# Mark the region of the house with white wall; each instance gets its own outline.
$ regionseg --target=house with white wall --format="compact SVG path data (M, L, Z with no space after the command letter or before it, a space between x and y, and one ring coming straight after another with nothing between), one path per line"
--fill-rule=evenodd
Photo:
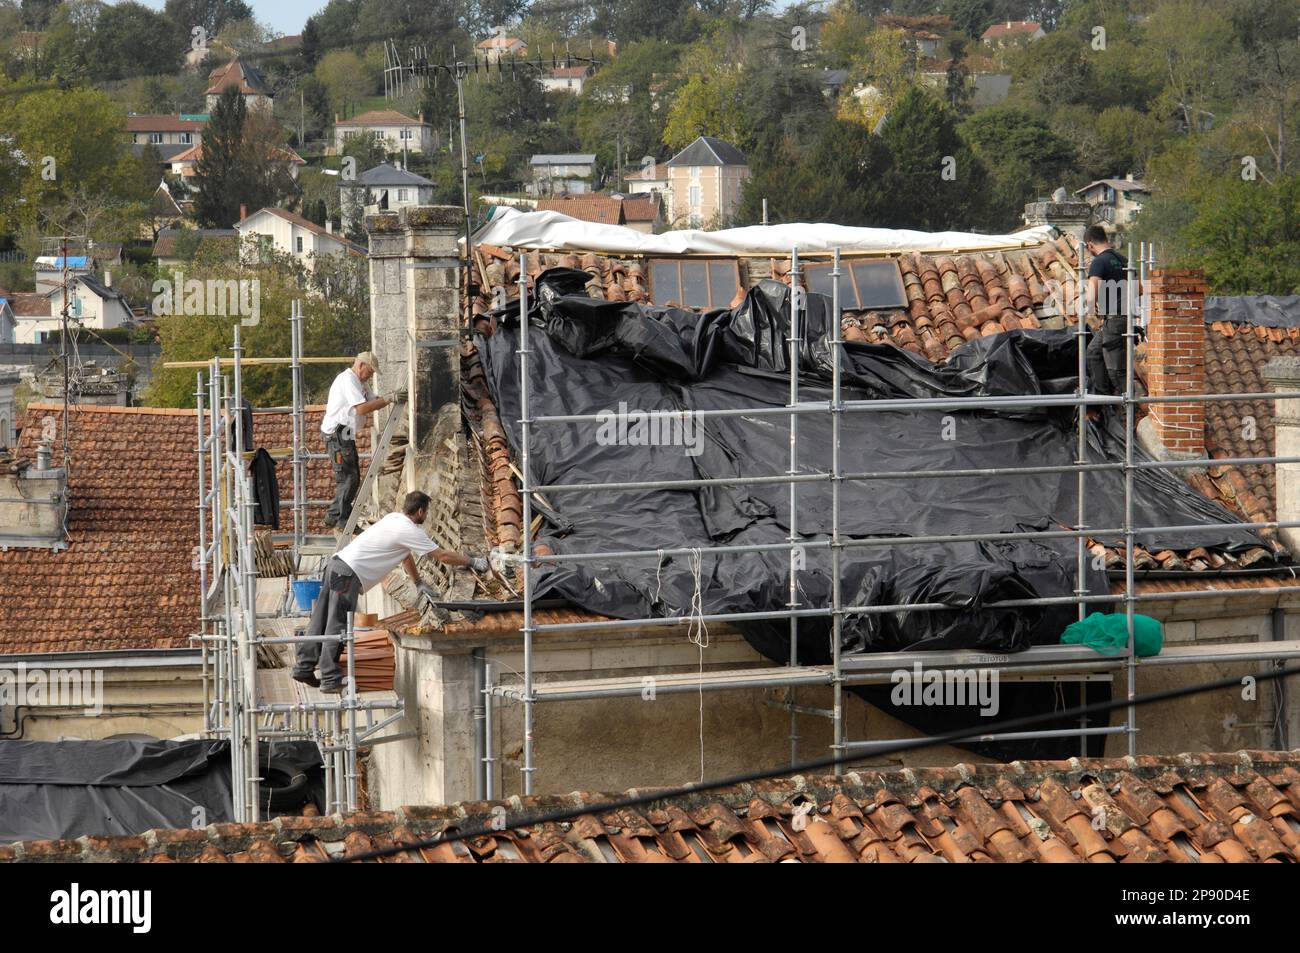
M0 368L0 448L11 448L15 446L17 436L16 427L17 408L16 399L16 390L21 378L21 372L16 368Z
M586 82L595 73L595 67L591 64L582 64L556 67L540 75L538 81L543 90L547 92L564 92L574 95L581 95Z
M316 260L327 255L349 254L365 256L366 250L343 236L334 232L331 225L323 227L297 214L284 209L267 207L251 214L234 226L240 236L245 257L254 259L272 250L294 256L308 270L314 270Z
M592 191L592 181L595 175L596 154L535 154L530 159L531 181L527 186L528 193L538 196L547 196L563 194L579 194Z
M426 153L433 149L433 126L426 122L422 112L416 119L394 110L372 110L347 119L335 118L334 145L335 154L341 153L349 140L359 136L368 137L379 143L388 153Z
M104 331L132 323L135 316L126 297L111 287L112 275L107 271L102 282L91 273L82 273L70 278L68 288L68 304L69 326ZM12 296L10 300L16 322L14 336L15 343L24 344L44 343L56 339L62 330L63 290L62 285L42 291Z
M406 207L431 204L434 184L428 179L389 163L383 163L362 173L353 181L343 183L340 188L340 204L342 221L345 231L361 227L365 215L381 211L395 211Z
M478 42L476 46L477 54L486 58L488 62L494 63L503 58L527 55L528 47L523 40L507 35L504 27L499 27L494 35Z
M1151 189L1147 184L1130 173L1126 177L1098 180L1076 191L1076 195L1093 207L1094 221L1116 228L1122 229L1132 223L1140 212L1151 193Z

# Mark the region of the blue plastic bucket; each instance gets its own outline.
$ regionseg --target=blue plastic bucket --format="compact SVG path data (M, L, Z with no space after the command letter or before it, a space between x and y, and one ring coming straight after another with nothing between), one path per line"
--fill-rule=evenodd
M293 590L299 611L310 611L314 602L320 593L322 585L321 580L299 580L292 583Z

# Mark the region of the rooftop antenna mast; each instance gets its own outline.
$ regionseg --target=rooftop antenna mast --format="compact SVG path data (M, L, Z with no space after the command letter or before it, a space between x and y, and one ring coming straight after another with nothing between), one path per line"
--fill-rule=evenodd
M463 205L465 220L465 287L468 299L473 296L473 271L472 210L469 187L469 153L467 141L467 117L465 99L465 82L471 71L477 75L480 68L477 50L471 51L472 62L458 57L455 45L451 47L451 61L437 63L430 61L426 47L422 46L413 49L406 66L402 66L392 39L386 42L386 51L392 50L387 59L385 90L387 98L392 98L393 88L404 89L404 76L410 75L420 88L426 88L430 75L436 80L439 71L447 73L456 85L460 148L460 167ZM516 64L533 67L534 63L511 56L511 72L514 77ZM495 56L498 74L503 73L502 52L499 48ZM483 72L491 74L492 57L485 54ZM594 66L597 60L570 56L566 51L566 61L585 59ZM536 67L539 74L544 70L539 52ZM388 80L389 70L398 78L395 85ZM554 48L552 44L552 68L556 66ZM504 36L504 29L498 29L498 36ZM468 309L464 320L469 321Z

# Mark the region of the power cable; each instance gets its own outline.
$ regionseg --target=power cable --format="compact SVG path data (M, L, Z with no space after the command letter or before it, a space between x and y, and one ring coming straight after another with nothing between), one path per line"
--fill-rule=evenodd
M576 820L580 817L619 811L740 785L813 772L860 761L865 758L899 754L977 738L987 734L1025 728L1050 721L1104 713L1158 703L1239 686L1245 677L1253 678L1256 683L1300 675L1300 665L1241 677L1231 677L1119 700L1026 716L972 729L960 729L940 735L899 742L874 749L870 755L834 756L768 770L744 773L699 784L665 789L591 805L529 815L501 826L446 833L432 838L330 859L335 864L383 858L415 850L547 824Z

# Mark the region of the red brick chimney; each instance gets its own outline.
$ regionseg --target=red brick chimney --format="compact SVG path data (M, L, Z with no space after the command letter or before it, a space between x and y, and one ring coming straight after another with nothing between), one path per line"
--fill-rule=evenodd
M240 222L246 220L248 216L247 205L242 203L240 206Z
M1150 313L1146 347L1149 395L1153 397L1173 397L1183 394L1205 394L1205 342L1204 301L1206 286L1204 273L1198 270L1154 269L1149 277ZM1149 413L1139 429L1143 444L1159 459L1189 459L1205 457L1204 429L1205 405L1201 402L1169 402L1149 405Z

